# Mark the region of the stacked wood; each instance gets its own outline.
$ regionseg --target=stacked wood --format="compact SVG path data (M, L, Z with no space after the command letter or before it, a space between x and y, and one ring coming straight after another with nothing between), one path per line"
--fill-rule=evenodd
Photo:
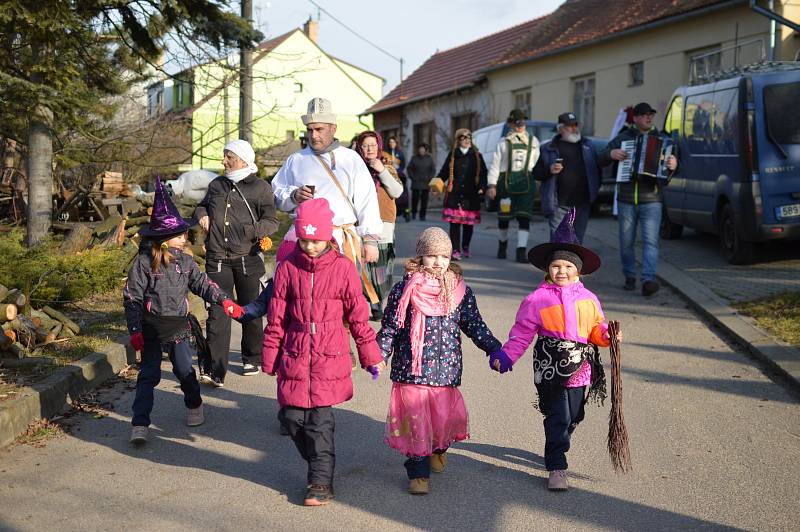
M15 304L0 304L0 313L9 318L0 323L1 332L0 337L0 356L5 357L21 358L27 356L33 356L36 352L35 348L66 338L71 338L80 333L80 328L77 324L62 313L48 306L40 310L30 309L30 316L19 313ZM11 291L7 291L6 297L12 296Z
M67 234L60 247L60 251L66 254L71 254L83 251L88 247L93 237L93 230L85 224L78 223L73 225L72 229Z
M27 297L21 290L17 289L13 289L8 291L4 297L0 298L0 302L15 305L19 309L24 307L27 303Z
M16 318L18 311L16 305L12 304L0 304L0 323L10 322Z
M106 171L99 175L101 182L101 190L106 194L115 196L120 195L125 192L127 188L121 173L117 172Z

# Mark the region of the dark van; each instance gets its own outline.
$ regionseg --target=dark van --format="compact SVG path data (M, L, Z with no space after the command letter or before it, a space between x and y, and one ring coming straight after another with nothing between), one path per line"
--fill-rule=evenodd
M800 65L770 63L742 67L711 82L677 88L665 118L664 130L677 141L681 169L664 190L665 213L662 223L662 238L676 238L680 236L683 226L718 235L726 258L732 264L743 264L752 261L755 243L778 239L800 239L800 83Z

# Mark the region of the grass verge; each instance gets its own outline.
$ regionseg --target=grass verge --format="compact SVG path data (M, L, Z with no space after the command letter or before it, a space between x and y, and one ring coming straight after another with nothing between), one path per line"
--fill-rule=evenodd
M735 308L742 314L753 318L758 326L764 329L783 341L800 348L800 292L787 292L778 295L759 299L753 301L736 304Z

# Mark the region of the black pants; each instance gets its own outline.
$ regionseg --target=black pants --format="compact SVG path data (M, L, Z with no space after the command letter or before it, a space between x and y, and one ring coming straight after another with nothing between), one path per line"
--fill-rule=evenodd
M177 342L162 344L155 338L146 338L142 353L133 406L132 426L149 426L151 422L150 416L154 403L154 389L160 383L161 374L162 351L167 351L173 368L173 373L180 383L180 387L184 394L184 403L186 407L191 409L199 407L202 403L199 384L192 364L196 349L193 343L188 339Z
M460 251L464 248L469 248L473 232L473 226L464 224L450 223L450 227L449 229L452 246L454 251ZM463 238L462 235L462 227L463 229Z
M530 228L530 219L525 217L516 217L518 224L518 229L528 231ZM503 229L508 229L510 225L510 220L505 219L503 220L498 220L498 228L502 230Z
M288 431L302 457L308 464L308 484L332 486L335 463L335 450L334 441L335 421L332 407L321 407L308 409L286 406L279 411L278 417L282 424Z
M536 385L539 396L539 407L544 417L543 421L545 432L545 466L548 471L559 470L566 470L568 466L565 453L569 450L571 434L579 423L584 419L585 387L567 388L562 385L549 383Z
M247 256L234 259L208 260L206 264L206 272L210 280L218 284L223 291L230 295L236 292L236 302L243 306L256 299L260 292L260 279L265 273L264 261L258 256ZM208 343L212 358L212 375L224 380L228 365L228 357L230 349L231 318L224 313L224 309L218 305L212 305L209 310L209 314L206 326ZM242 324L241 350L243 362L259 364L263 340L263 326L261 318Z
M425 220L428 203L429 195L429 190L418 190L414 189L412 192L412 216L416 216L417 212L419 212L420 218L421 220ZM419 210L417 209L419 204Z
M430 456L414 456L408 458L404 463L407 473L409 479L422 478L429 478L431 473L430 462ZM442 454L446 452L446 449L442 450L435 450L433 454Z

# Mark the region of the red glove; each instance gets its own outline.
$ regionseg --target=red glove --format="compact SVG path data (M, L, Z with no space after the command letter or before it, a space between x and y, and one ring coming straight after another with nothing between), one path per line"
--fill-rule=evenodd
M136 332L130 335L130 345L137 351L142 351L144 346L144 338L142 332Z
M241 306L229 299L225 299L222 304L225 314L230 316L235 319L238 319L242 317L244 313L244 311Z

